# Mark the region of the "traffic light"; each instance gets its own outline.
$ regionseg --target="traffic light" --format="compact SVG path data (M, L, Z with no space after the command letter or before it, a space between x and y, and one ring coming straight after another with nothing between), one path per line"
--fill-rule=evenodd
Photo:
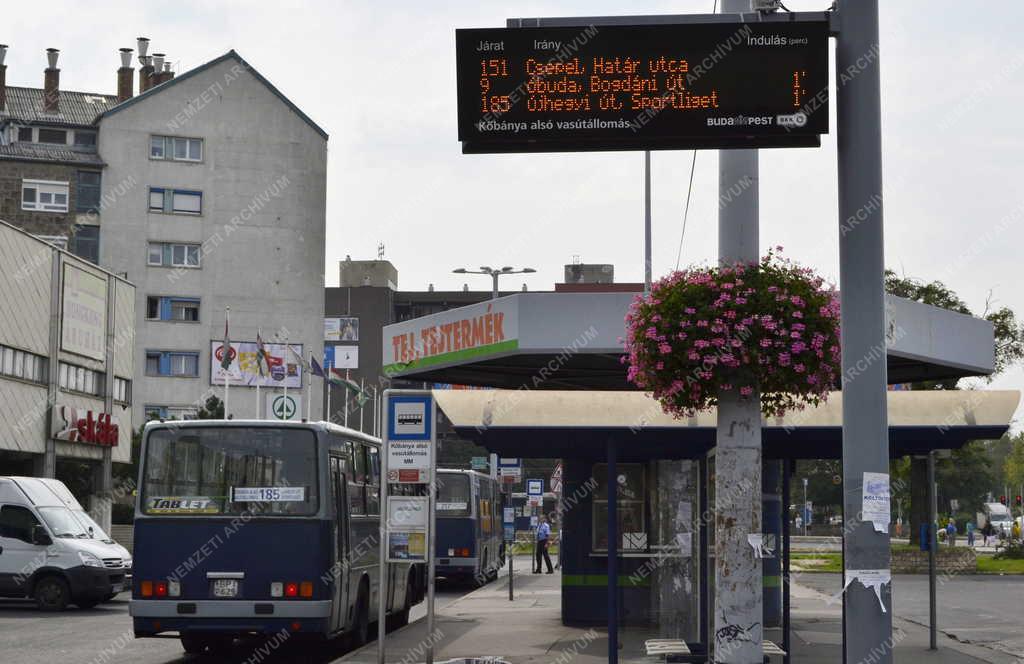
M999 502L1005 506L1006 504L1007 506L1007 500L1005 495L1001 495L999 501Z

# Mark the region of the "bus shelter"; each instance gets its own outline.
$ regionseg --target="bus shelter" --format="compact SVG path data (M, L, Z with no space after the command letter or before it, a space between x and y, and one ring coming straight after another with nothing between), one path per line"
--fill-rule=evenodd
M562 621L572 625L608 625L607 599L615 593L618 623L647 630L653 636L685 640L698 662L707 656L714 591L714 450L716 415L713 411L685 420L675 420L643 393L612 391L434 391L439 409L459 433L502 456L563 459L564 474L561 507ZM841 458L841 401L835 392L824 405L785 417L764 419L764 454L765 480L761 553L765 557L764 596L766 626L778 628L780 648L789 653L789 519L784 516L790 501L789 478L795 460ZM890 447L892 458L960 447L970 440L998 438L1006 431L1019 399L1018 391L929 392L889 391ZM617 537L608 539L608 510L617 513ZM618 491L608 492L608 476L616 477ZM756 495L763 487L733 487ZM616 558L616 573L609 575L609 557Z
M520 293L385 326L382 343L384 371L390 378L505 388L485 391L434 391L440 408L459 433L502 456L564 459L563 620L568 623L605 624L613 634L620 623L644 625L656 635L690 642L697 662L706 659L714 596L715 412L680 421L663 414L660 405L628 387L622 362L625 314L634 295L620 292ZM765 420L762 434L765 487L716 487L723 490L776 496L765 504L764 533L751 533L751 545L765 560L765 605L782 626L782 647L788 651L788 588L778 563L788 570L788 539L782 505L789 505L789 478L796 459L842 458L841 398L835 393L826 404L785 418ZM892 296L886 296L886 344L861 360L866 363L885 362L890 384L991 374L994 363L993 328L988 321ZM890 451L893 457L957 448L974 439L998 438L1006 431L1019 396L1016 392L893 392L889 394Z

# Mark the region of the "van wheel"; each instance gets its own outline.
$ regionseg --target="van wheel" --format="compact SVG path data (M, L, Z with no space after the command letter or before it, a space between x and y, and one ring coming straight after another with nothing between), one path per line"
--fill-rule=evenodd
M52 612L65 610L70 602L70 591L67 582L56 576L48 576L39 580L35 585L33 595L38 608L42 611Z

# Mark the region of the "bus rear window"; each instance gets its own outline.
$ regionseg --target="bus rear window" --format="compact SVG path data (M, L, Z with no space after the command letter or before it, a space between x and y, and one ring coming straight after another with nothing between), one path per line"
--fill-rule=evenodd
M150 434L143 466L142 512L149 515L313 515L318 510L316 435L310 430L266 427L233 427L211 426L158 429Z
M460 474L450 474L438 473L438 491L436 509L438 517L462 517L470 515L471 498L469 480L467 476Z

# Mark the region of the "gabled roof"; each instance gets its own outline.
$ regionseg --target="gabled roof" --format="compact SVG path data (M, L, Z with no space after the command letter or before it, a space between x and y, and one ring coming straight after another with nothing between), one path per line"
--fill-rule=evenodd
M82 126L91 125L100 114L116 105L117 96L94 93L60 90L59 101L59 110L55 113L44 110L43 97L45 91L41 88L33 88L6 86L6 106L0 113L0 123L9 120L18 120L26 123Z
M173 78L168 81L149 89L145 92L112 107L96 116L95 123L149 97L160 93L177 84L209 69L231 58L237 61L258 80L262 83L276 96L327 141L328 133L318 125L235 51L232 49L223 55Z
M98 155L94 152L73 149L69 146L63 146L34 143L17 142L9 145L0 145L0 161L21 161L51 163L57 163L101 167L105 165Z

